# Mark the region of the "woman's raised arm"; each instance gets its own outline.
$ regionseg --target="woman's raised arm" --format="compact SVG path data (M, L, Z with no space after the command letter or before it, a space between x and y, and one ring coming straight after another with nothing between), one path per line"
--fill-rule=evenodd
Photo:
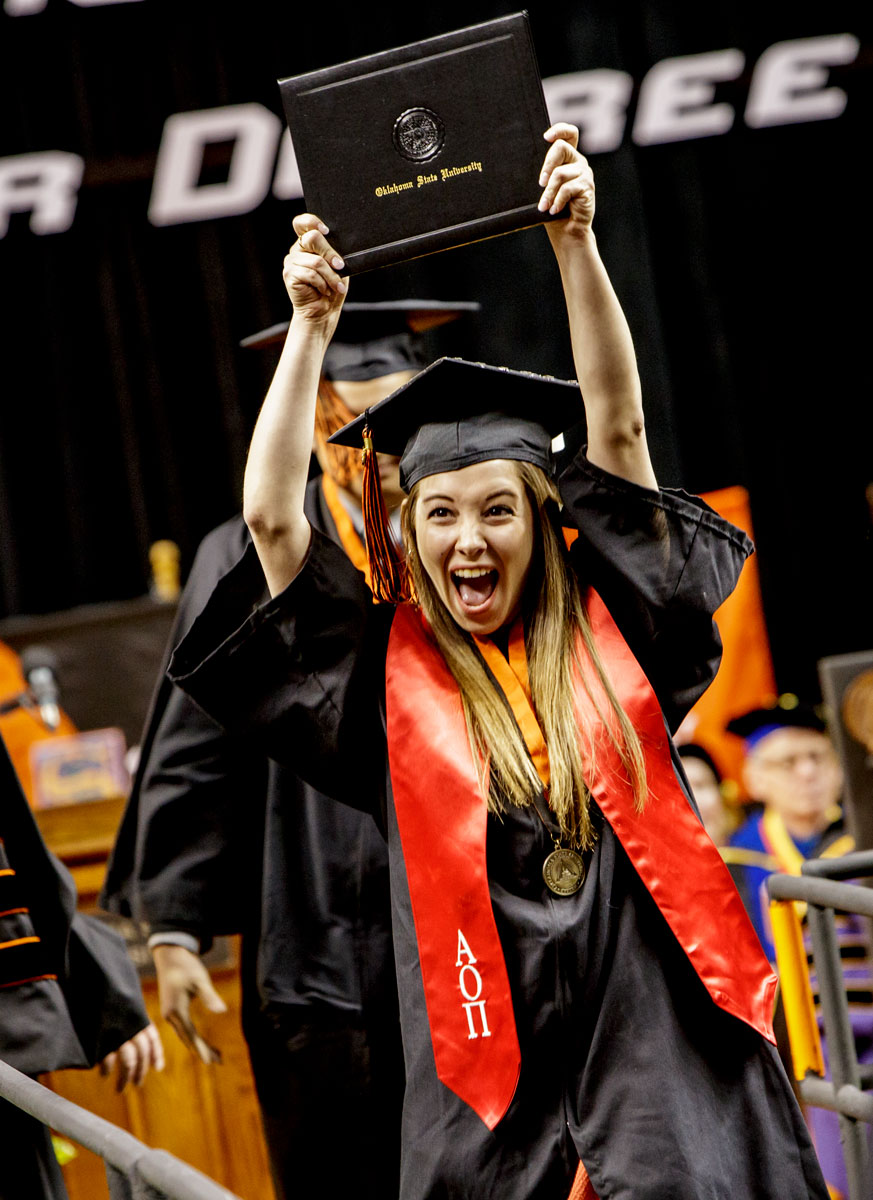
M312 446L316 399L324 354L334 332L348 287L336 272L344 265L327 240L328 228L313 214L301 214L292 222L298 238L285 258L283 277L294 311L279 363L259 414L248 455L245 475L243 511L271 592L274 596L288 585L300 569L309 547L310 531L303 505Z
M540 184L544 188L539 210L557 212L569 205L569 217L546 226L559 265L565 294L575 365L583 398L588 431L588 459L610 473L649 488L658 487L646 442L640 383L630 330L598 251L592 225L595 208L594 179L589 163L577 149L578 131L573 125L558 123L543 135L551 144L544 161Z

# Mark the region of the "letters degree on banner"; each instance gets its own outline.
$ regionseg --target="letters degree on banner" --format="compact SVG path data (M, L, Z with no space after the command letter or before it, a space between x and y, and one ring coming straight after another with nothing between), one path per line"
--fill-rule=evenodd
M148 213L150 223L160 226L248 214L271 194L282 200L300 199L302 192L291 140L277 115L258 103L250 103L174 114L166 120L158 153ZM638 147L723 135L733 127L738 113L730 103L715 100L716 85L738 80L746 68L745 54L736 48L665 59L653 64L640 84L631 137ZM859 38L849 33L782 41L765 48L753 68L742 118L746 126L757 129L839 118L846 108L847 94L829 81L829 69L854 63L860 49ZM8 233L10 214L29 212L29 231L37 235L65 232L72 226L86 162L78 155L52 148L0 159L0 239ZM543 85L551 120L571 122L580 128L582 150L589 155L617 150L624 138L635 80L624 71L596 68L543 79ZM198 185L206 146L218 142L232 143L226 181ZM36 5L17 0L20 13L38 11ZM425 175L412 181L412 187L434 182Z

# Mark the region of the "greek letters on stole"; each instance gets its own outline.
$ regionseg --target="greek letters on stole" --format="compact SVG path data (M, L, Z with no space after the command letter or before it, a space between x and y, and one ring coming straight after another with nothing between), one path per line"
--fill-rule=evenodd
M394 799L409 886L437 1075L493 1129L506 1113L518 1082L520 1056L508 979L490 900L486 862L487 809L468 741L459 690L416 609L399 606L392 625L386 665L388 751ZM689 805L672 768L668 738L658 702L647 679L600 598L592 590L588 597L588 613L598 650L619 699L643 746L650 796L642 814L635 811L632 784L579 676L573 685L579 727L595 731L597 776L590 785L594 798L714 1002L773 1042L772 1015L776 981L723 861ZM602 713L611 710L592 667L585 675ZM586 664L587 654L580 640L579 659Z

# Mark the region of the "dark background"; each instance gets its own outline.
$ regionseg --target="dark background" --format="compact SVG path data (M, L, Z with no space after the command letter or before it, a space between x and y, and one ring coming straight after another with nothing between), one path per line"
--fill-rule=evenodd
M650 440L660 481L697 492L742 483L750 493L767 619L780 689L814 692L818 657L871 647L873 527L865 490L873 478L870 342L870 82L873 54L868 4L618 2L532 4L529 10L542 76L603 67L626 70L636 81L624 141L615 152L591 156L598 181L598 241L634 331L645 389ZM175 112L256 101L281 116L277 79L515 11L521 5L472 3L455 7L392 3L344 9L257 0L237 5L181 0L80 7L66 0L49 0L44 12L14 17L0 11L0 157L40 150L71 150L87 162L75 220L68 232L35 236L25 214L13 215L0 249L3 307L0 340L0 618L141 596L148 588L148 545L163 537L181 547L183 578L201 536L239 508L246 443L276 355L238 349L239 338L289 315L280 269L300 203L269 198L248 215L155 228L146 217L164 120ZM483 301L483 313L446 333L433 349L564 376L573 374L557 274L543 230L534 229L356 278L350 292L356 300L407 294ZM716 92L738 110L734 128L726 135L645 147L634 147L630 135L639 83L663 57L729 49L744 51L745 74ZM764 129L748 129L742 119L752 71L763 49L780 40L845 33L862 41L858 60L829 74L849 97L840 118ZM221 179L221 146L208 177Z

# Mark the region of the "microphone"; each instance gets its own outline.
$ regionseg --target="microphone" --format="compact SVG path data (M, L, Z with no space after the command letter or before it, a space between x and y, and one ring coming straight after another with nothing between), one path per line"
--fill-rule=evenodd
M58 687L55 673L57 662L55 654L47 646L33 645L23 649L21 656L21 666L33 703L37 706L42 723L51 732L57 730L61 722Z

